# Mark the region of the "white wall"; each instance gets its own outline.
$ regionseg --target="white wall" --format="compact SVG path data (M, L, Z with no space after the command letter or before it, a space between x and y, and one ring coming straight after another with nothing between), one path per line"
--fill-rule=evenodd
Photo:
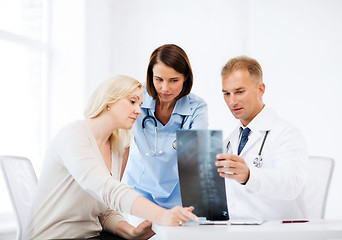
M326 213L328 218L341 218L342 214L342 192L340 184L342 180L342 161L340 149L342 129L338 127L342 121L342 98L341 94L342 86L341 62L342 50L342 30L341 26L342 20L342 1L310 1L251 1L249 9L250 21L248 31L248 38L249 54L259 59L263 66L265 74L265 81L267 85L266 102L273 106L280 114L288 119L300 128L306 138L310 155L319 155L332 157L337 161L333 179Z
M51 139L61 127L73 120L82 117L82 106L84 99L84 82L86 74L86 39L85 35L88 28L86 25L86 17L85 13L86 5L83 0L76 0L72 1L64 0L50 0L50 22L48 35L50 48L49 70L48 68L49 75L48 92L49 134L48 138Z
M144 82L149 55L157 47L166 43L176 43L187 52L193 68L195 79L193 91L201 96L209 103L210 128L224 129L226 136L238 123L231 115L223 102L220 83L220 70L226 61L238 55L247 55L255 58L262 64L266 87L265 102L300 128L306 138L310 155L323 155L335 158L336 164L327 210L327 218L342 218L342 191L339 185L342 180L342 159L338 150L342 130L338 127L342 120L342 93L342 76L339 70L341 63L342 43L342 1L336 0L291 0L283 1L261 0L256 1L226 0L178 0L168 1L148 0L142 1L138 0L124 1L120 0L104 1L88 1L87 15L88 23L86 33L89 38L86 48L92 49L86 59L88 68L85 72L86 77L85 96L88 97L90 93L105 77L117 74L127 74Z
M339 70L341 63L342 43L342 0L286 0L281 1L263 0L174 0L170 1L150 0L90 0L84 1L50 0L52 17L50 37L52 49L49 102L49 116L50 138L66 123L81 117L86 100L97 85L107 77L118 74L127 74L144 82L149 55L157 47L166 43L176 43L187 52L193 68L195 80L193 91L204 98L209 104L210 128L224 130L226 136L238 124L228 110L222 98L220 72L222 67L230 58L240 55L247 55L255 58L262 64L266 87L265 102L301 129L307 141L310 155L322 155L332 157L337 161L327 208L327 218L342 218L342 191L339 185L342 180L342 161L338 149L342 132L338 125L342 122L342 93L342 75Z
M267 100L273 104L282 114L301 127L309 137L307 139L315 152L327 154L327 149L321 148L322 141L316 141L317 136L324 137L324 141L328 140L330 128L325 130L323 123L334 125L340 120L342 111L337 105L341 97L338 93L341 89L341 74L338 70L341 63L340 57L342 53L341 42L342 38L341 17L342 1L287 1L285 5L270 1L257 1L264 4L250 4L249 14L253 20L249 25L249 52L263 63L266 81L270 90L267 94ZM267 10L262 6L267 4ZM338 149L334 147L333 151Z

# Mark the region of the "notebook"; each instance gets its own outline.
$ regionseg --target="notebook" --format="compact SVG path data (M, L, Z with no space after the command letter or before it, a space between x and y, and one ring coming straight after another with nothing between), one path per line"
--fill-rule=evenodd
M195 214L202 219L216 221L225 221L229 220L229 215L228 211L224 179L220 177L215 166L216 154L223 152L222 135L222 130L177 130L176 134L177 146L178 170L182 202L183 206L194 206L194 214Z

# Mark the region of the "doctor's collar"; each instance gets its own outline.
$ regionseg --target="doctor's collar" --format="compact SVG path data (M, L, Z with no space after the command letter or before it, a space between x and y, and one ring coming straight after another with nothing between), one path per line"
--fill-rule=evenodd
M269 116L273 112L270 108L265 105L263 109L257 114L247 126L243 126L243 125L240 120L239 125L239 126L243 128L243 129L247 127L251 129L251 131L267 131L271 129L271 123L269 117L266 116Z
M183 97L177 101L173 112L182 115L191 115L191 113L189 95Z
M174 108L173 113L175 113L181 115L191 115L191 113L189 95L187 95L178 100L177 101ZM151 111L155 112L156 100L151 97L146 91L144 88L144 96L143 103L141 107L143 108L147 108L151 109Z

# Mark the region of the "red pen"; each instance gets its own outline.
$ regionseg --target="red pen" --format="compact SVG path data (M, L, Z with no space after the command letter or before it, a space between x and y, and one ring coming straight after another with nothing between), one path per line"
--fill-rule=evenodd
M310 222L308 220L283 220L282 223L303 223Z

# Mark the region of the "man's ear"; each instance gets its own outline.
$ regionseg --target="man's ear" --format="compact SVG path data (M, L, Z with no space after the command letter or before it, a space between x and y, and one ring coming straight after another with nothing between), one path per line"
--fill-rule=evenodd
M260 99L261 99L265 92L265 84L263 83L259 83L258 87L258 91Z

